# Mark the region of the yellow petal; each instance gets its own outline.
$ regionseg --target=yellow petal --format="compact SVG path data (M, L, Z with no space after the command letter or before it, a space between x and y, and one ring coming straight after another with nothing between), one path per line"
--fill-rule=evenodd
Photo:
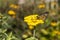
M52 26L56 26L58 24L56 22L52 22L51 25Z
M34 29L34 26L29 26L29 28L30 30Z
M37 7L40 8L45 8L45 4L41 4Z
M15 15L16 14L13 10L9 10L8 13L10 15Z
M42 25L44 22L44 20L39 20L39 21Z

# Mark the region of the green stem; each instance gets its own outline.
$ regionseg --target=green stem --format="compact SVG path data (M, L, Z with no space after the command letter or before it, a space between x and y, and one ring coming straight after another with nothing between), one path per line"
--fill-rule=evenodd
M33 37L35 37L35 28L33 31Z

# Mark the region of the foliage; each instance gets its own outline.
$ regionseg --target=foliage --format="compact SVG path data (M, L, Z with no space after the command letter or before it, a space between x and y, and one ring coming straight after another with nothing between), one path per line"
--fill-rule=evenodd
M17 0L11 1L13 0L7 0L9 1L5 0L7 1L1 0L0 1L1 5L0 3L0 40L60 40L60 15L58 11L59 11L59 7L57 8L54 6L53 7L55 8L48 8L47 10L46 6L47 8L47 3L46 5L45 1L41 1L37 0L37 1L34 0L34 2L29 0L24 2L27 2L23 4L18 4L18 1L20 0L15 1ZM55 5L59 5L58 4L57 2L50 2L48 7L52 5L52 3Z

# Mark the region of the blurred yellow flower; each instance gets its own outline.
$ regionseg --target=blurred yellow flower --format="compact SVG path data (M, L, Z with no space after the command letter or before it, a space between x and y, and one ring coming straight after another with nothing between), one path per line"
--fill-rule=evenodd
M55 34L56 34L60 35L60 31L57 30L52 32Z
M59 33L57 32L59 31L55 30L51 32L53 33L50 35L55 36Z
M28 25L35 26L39 24L43 24L44 22L45 21L41 19L37 19L37 16L39 15L32 15L24 17L24 21L27 22Z
M23 34L22 36L23 38L27 38L29 36L27 34Z
M37 8L45 8L45 4L41 4L37 6L39 7Z
M37 19L37 16L39 15L31 15L27 16L23 19L27 19L31 20L32 17L32 20L35 19Z
M27 22L28 25L35 25L36 20L38 15L32 15L24 17L24 21Z
M56 30L52 32L55 34L57 34L59 32Z
M57 22L51 22L51 26L57 26Z
M55 31L56 34L60 35L60 31L56 30L58 31Z
M39 21L41 24L45 23L43 22L45 21L40 19Z
M16 15L16 14L13 10L9 10L8 13L10 15Z
M18 7L19 9L19 6L14 4L10 4L10 6L9 7L17 9Z

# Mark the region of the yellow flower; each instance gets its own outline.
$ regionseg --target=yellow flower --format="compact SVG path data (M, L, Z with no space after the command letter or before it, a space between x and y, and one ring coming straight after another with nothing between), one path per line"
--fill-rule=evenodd
M36 24L32 22L26 23L29 25L34 25L35 27Z
M44 22L44 20L40 20L42 19L39 20L40 24L43 24Z
M29 25L35 26L39 24L43 24L44 22L44 20L38 19L37 18L38 15L29 15L31 16L24 17L24 21Z
M55 30L51 32L53 33L50 35L55 36L59 33L57 32L59 31Z
M37 20L36 22L37 18L38 15L31 15L24 18L25 23L26 21L28 25L34 25L35 27Z
M60 35L60 31L56 31L56 34Z
M60 31L56 30L54 30L53 32L52 30L52 35L55 36L56 35L60 35Z
M22 36L23 38L27 38L29 36L27 34L23 34Z
M54 31L52 32L56 34L59 32L56 30Z
M26 19L32 20L30 19L34 20L32 19L37 19L37 16L39 15L30 15L28 16L27 16L23 19L27 20Z
M16 14L13 10L9 10L8 13L10 15L16 15Z
M57 26L57 22L51 22L51 26Z
M10 6L11 8L15 8L15 9L19 8L19 6L14 4L11 4Z
M45 8L45 4L41 4L37 6L39 7L37 8Z

